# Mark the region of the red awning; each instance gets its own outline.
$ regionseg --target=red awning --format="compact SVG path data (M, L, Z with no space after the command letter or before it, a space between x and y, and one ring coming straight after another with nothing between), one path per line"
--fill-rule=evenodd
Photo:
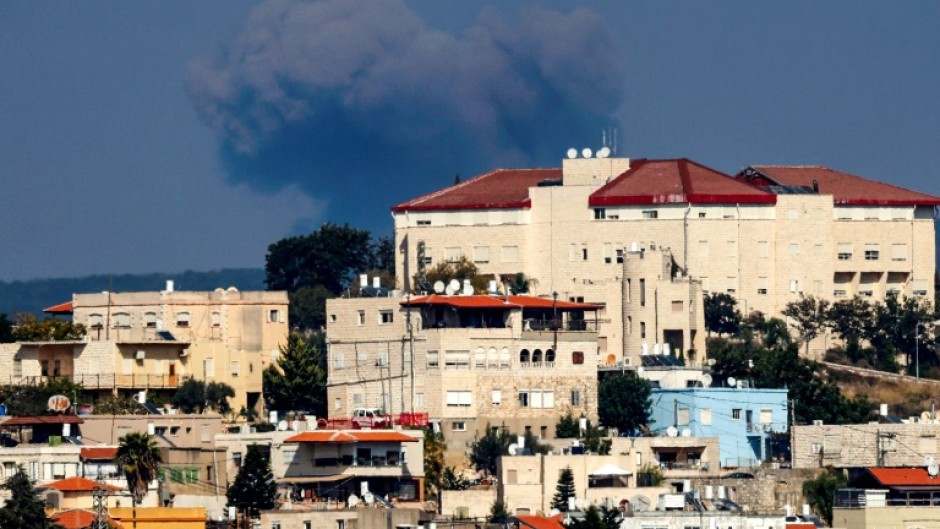
M80 452L80 457L85 460L97 460L102 459L109 460L113 460L117 453L117 447L83 447Z

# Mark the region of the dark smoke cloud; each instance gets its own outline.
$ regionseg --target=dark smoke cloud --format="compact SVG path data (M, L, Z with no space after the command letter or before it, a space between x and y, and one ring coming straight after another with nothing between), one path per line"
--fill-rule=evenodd
M452 183L456 172L466 177L496 166L557 165L568 146L597 146L602 128L610 126L623 92L623 60L616 52L612 33L597 14L581 8L568 14L527 7L510 21L486 9L472 27L458 37L430 28L401 1L331 0L318 2L272 0L256 8L243 31L226 44L217 56L201 58L190 64L185 84L200 117L219 135L222 160L232 181L271 191L293 183L312 196L329 201L330 219L387 226L387 207L397 202Z

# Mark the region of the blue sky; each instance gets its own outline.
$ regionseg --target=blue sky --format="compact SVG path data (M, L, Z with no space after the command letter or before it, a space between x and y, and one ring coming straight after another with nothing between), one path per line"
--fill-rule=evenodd
M306 231L327 220L345 222L383 234L392 232L388 206L494 167L557 166L567 147L599 147L602 128L617 127L620 153L632 157L688 157L730 174L749 164L820 164L940 196L940 133L940 5L935 2L540 2L476 2L331 0L326 2L182 1L154 2L0 2L0 183L0 279L262 266L267 244L287 235Z

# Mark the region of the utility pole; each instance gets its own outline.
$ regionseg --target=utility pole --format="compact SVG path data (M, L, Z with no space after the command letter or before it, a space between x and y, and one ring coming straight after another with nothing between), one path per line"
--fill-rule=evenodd
M109 529L109 525L105 518L107 509L106 505L107 491L102 485L101 481L101 471L99 470L94 490L92 494L93 498L93 509L96 517L93 525L93 529Z

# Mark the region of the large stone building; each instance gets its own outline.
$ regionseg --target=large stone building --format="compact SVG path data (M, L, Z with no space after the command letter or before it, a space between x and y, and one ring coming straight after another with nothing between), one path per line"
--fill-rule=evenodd
M940 199L822 167L751 167L732 177L686 159L658 160L631 160L624 158L566 158L561 168L494 171L392 207L398 252L397 275L405 291L420 291L428 286L416 284L420 246L423 267L467 257L484 273L500 276L521 272L538 281L538 293L558 292L560 299L604 303L598 346L602 355L612 354L635 366L641 351L628 341L625 351L621 288L623 252L667 247L673 255L676 273L697 279L705 291L732 293L745 313L756 309L772 316L803 294L838 299L859 295L877 300L892 291L908 296L926 296L932 291L935 266L934 211ZM650 343L666 343L667 335L650 336Z
M227 383L236 391L229 404L237 411L243 406L261 409L261 372L277 355L288 334L288 300L286 292L264 291L241 292L233 288L204 292L175 291L169 281L166 290L157 292L108 292L74 295L72 301L49 310L54 313L71 314L74 322L85 325L88 333L83 340L65 341L22 342L0 346L0 380L21 383L37 382L49 378L67 378L83 384L85 390L102 395L151 391L169 397L188 378Z
M378 408L386 413L425 412L441 426L452 449L469 440L488 424L521 434L527 430L536 435L553 436L556 422L566 411L596 419L597 369L597 305L525 296L455 295L431 295L413 298L391 297L331 299L327 304L327 335L330 359L328 385L329 413L331 417L348 417L355 408Z

